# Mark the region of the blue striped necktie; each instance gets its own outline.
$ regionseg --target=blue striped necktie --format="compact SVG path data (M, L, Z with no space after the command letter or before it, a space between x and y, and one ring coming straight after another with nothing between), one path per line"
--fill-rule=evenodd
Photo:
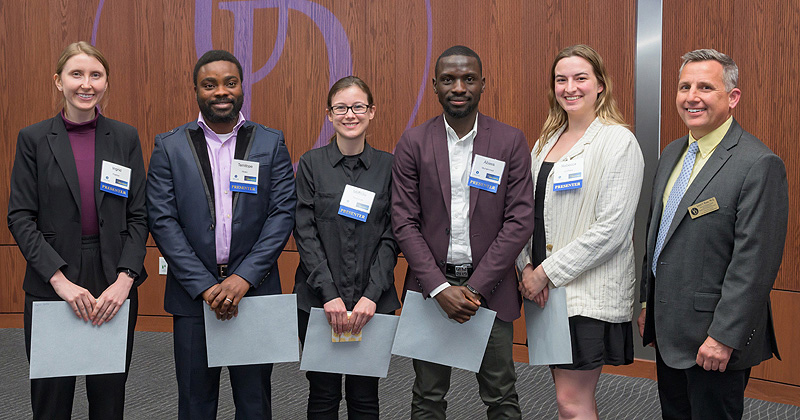
M699 147L697 141L690 144L684 159L682 168L680 173L672 188L663 212L658 232L652 263L652 271L655 276L656 270L658 259L662 250L668 231L676 213L678 206L686 191Z

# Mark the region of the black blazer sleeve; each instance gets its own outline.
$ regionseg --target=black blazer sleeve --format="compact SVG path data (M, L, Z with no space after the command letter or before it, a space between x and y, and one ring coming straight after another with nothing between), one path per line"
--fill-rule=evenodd
M132 127L122 124L125 129L121 140L127 153L125 157L126 165L131 168L131 179L128 197L126 203L125 215L127 236L123 234L122 248L115 266L116 270L127 268L132 270L139 275L134 284L134 288L146 280L147 274L144 269L143 263L146 252L146 242L148 235L145 189L146 179L142 151L137 131Z
M33 126L20 131L18 135L16 153L11 175L7 222L10 230L28 264L29 269L34 270L46 283L61 268L68 264L49 243L37 224L40 211L39 189L37 163L37 158L40 153L39 148L44 146L44 135L37 135L37 127Z

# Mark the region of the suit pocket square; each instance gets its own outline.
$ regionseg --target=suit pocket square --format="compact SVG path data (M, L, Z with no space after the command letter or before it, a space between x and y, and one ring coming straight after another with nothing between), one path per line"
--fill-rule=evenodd
M694 297L694 310L702 312L712 312L715 310L718 303L722 295L718 293L695 292Z

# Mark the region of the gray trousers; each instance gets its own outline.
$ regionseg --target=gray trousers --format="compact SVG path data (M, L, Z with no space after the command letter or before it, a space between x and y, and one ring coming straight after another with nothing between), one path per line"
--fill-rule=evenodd
M481 366L477 376L480 397L487 407L487 419L521 419L521 413L515 388L516 376L512 353L513 347L513 323L495 319ZM451 367L414 359L413 364L416 375L413 387L411 419L428 420L428 419L445 420L447 404L445 397L450 387ZM453 285L463 285L467 280L447 276L448 281Z

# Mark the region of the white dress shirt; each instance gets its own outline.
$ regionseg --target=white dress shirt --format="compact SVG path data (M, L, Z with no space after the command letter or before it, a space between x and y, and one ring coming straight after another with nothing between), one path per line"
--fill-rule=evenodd
M460 138L443 117L447 139L450 175L451 198L450 215L450 241L448 246L447 263L456 265L472 263L471 247L469 235L470 229L469 212L470 190L468 182L473 156L473 146L477 131L477 113L471 132ZM450 284L446 282L433 290L429 295L433 297Z

